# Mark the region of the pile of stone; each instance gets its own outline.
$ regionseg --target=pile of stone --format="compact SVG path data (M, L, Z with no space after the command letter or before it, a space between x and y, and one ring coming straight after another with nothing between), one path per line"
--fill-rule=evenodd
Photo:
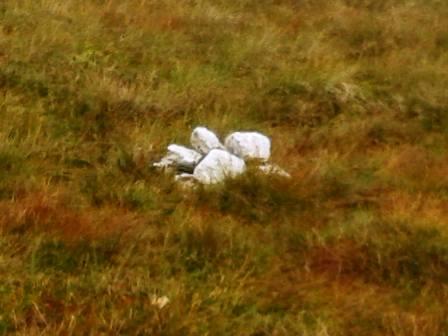
M215 133L204 127L198 127L193 130L190 140L193 149L188 148L180 145L172 144L168 146L168 154L162 158L159 162L154 163L153 166L164 170L175 170L177 181L192 183L213 184L222 182L227 178L232 178L244 173L246 171L248 162L254 162L262 173L273 174L289 178L289 174L278 166L268 162L271 154L271 140L266 136L257 132L235 132L230 134L226 137L223 145Z

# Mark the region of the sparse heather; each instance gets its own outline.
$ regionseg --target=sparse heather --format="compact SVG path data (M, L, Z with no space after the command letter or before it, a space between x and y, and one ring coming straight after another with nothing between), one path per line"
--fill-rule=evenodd
M0 335L181 335L448 336L448 2L431 0L1 0L0 9ZM243 129L262 131L273 139L273 159L293 175L290 181L249 174L219 187L187 192L176 186L170 177L155 172L148 163L160 157L170 142L187 143L191 128L204 124L221 134ZM167 296L171 301L161 310L154 302L154 297Z

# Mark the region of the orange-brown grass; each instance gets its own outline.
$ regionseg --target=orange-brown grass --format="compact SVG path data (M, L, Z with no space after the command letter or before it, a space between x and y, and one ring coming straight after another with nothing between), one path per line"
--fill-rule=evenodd
M392 219L393 220L412 220L417 218L421 221L420 225L424 226L435 227L444 234L446 234L446 224L448 221L448 200L444 200L429 193L415 193L411 194L407 192L394 192L383 196L383 200L380 207L380 212L383 217Z
M29 231L36 233L43 233L47 232L55 235L67 242L76 242L84 240L92 240L112 238L124 234L131 229L136 227L142 219L135 215L124 209L110 208L99 209L89 208L85 208L81 211L69 205L70 200L68 195L64 195L59 191L50 192L46 191L27 194L13 200L0 202L0 207L2 214L0 221L0 226L4 234L11 232L16 232L25 233Z

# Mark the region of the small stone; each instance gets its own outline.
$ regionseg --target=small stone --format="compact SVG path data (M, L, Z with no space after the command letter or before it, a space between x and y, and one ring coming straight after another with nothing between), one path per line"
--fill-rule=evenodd
M266 136L260 133L256 132L234 132L227 136L225 140L225 147L233 154L245 160L256 160L267 161L270 157L271 143L270 139Z
M178 173L175 177L175 180L182 188L187 189L194 189L197 185L198 182L193 174L183 173L179 174Z
M259 170L266 174L271 175L275 175L287 178L291 178L291 175L282 168L275 164L265 163L259 166L258 165Z
M159 297L154 295L154 296L151 297L151 304L156 307L160 309L162 309L167 305L168 305L170 301L168 297L166 296Z

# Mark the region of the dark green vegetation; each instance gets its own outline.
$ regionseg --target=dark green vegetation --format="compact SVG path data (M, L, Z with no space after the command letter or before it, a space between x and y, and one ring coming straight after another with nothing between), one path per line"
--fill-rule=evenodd
M0 10L0 334L33 335L382 335L448 335L448 2L432 0L314 0L200 1L186 0L2 0ZM160 157L169 142L187 143L192 126L207 125L223 136L231 130L254 129L273 137L273 158L294 176L289 182L251 174L211 190L182 191L168 178L152 170L147 163ZM160 310L153 297L169 297L170 303Z

